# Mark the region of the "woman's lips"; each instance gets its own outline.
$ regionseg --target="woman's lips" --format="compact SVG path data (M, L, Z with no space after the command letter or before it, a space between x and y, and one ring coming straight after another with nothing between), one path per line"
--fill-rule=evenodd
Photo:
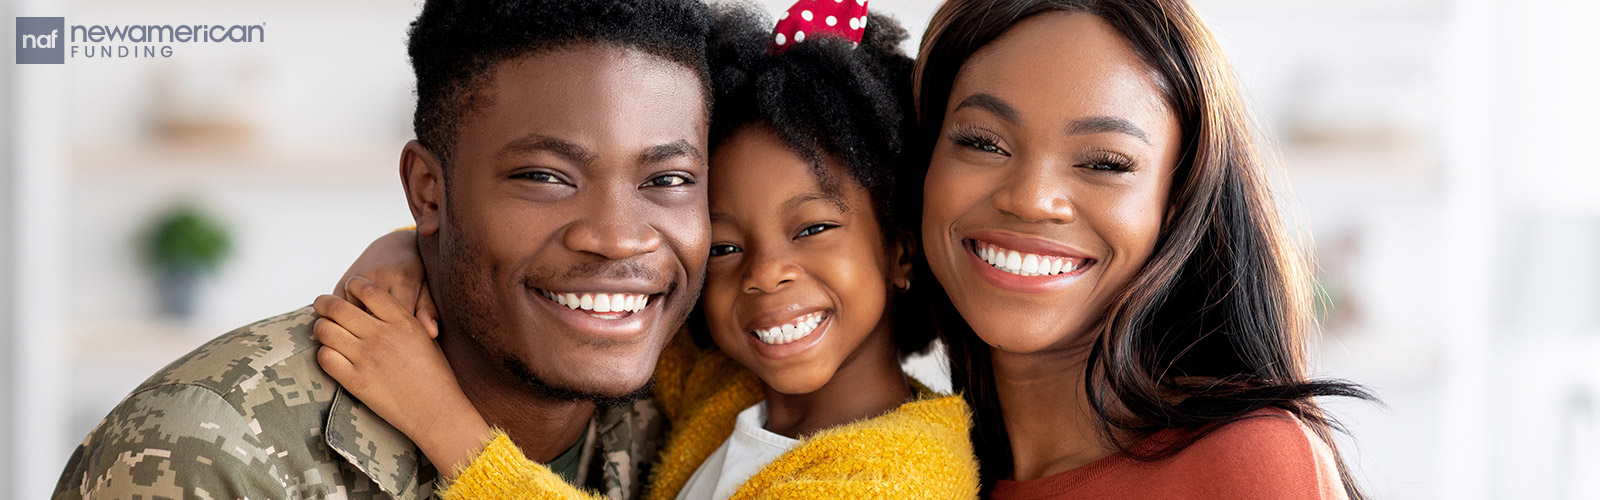
M1007 233L987 232L962 241L970 263L981 278L998 288L1023 293L1040 293L1057 291L1070 285L1096 264L1096 260L1065 246L1048 241L1011 235Z

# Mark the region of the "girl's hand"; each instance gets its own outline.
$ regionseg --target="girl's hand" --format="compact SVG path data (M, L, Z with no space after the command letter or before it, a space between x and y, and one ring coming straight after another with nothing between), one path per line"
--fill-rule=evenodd
M422 260L417 247L416 232L412 230L399 230L379 237L361 254L341 278L334 288L333 295L360 305L364 303L358 298L352 298L347 292L345 284L358 275L378 283L378 288L385 291L403 305L422 323L431 337L438 337L437 312L426 284Z
M447 478L452 478L457 465L464 466L493 432L461 389L442 351L420 321L376 283L360 276L350 279L345 289L353 298L362 302L371 313L346 300L330 295L319 296L313 305L320 317L314 327L315 338L323 344L316 356L322 369L384 419L414 441Z

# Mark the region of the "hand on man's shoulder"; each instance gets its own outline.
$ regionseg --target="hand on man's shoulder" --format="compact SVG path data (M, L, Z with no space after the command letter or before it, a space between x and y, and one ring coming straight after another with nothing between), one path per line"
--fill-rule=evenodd
M310 331L317 316L307 307L237 329L210 341L156 373L113 409L76 449L57 484L56 499L97 498L319 498L342 493L351 497L382 496L380 486L328 444L324 433L340 387L318 367L315 359L317 344ZM412 481L387 487L417 496L416 491L432 491L415 480L418 463L414 447L407 442L394 444L399 450L391 462L403 462L408 449ZM352 401L351 419L361 416L359 403Z

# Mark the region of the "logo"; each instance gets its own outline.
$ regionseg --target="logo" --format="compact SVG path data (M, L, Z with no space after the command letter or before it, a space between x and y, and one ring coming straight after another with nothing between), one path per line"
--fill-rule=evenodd
M65 64L65 23L63 17L16 17L16 64Z
M64 17L16 17L16 64L63 64L69 59L171 58L176 51L175 46L205 44L240 44L265 43L266 23L242 25L198 24L66 25Z

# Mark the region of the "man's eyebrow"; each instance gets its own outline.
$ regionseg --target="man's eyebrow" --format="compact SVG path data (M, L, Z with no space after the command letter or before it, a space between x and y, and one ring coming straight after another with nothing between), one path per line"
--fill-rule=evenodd
M537 134L530 134L506 145L500 152L499 156L503 157L542 152L548 152L564 158L580 165L586 165L595 161L597 157L595 153L584 147L572 142L548 136Z
M1130 121L1123 118L1111 116L1093 116L1072 121L1067 128L1067 134L1072 135L1086 135L1104 133L1119 133L1135 137L1148 144L1150 143L1148 136L1144 131Z
M651 164L663 162L679 157L688 157L697 161L704 160L704 155L700 150L686 140L680 139L672 142L651 147L639 155L639 164Z
M1015 124L1020 121L1019 114L1016 109L1000 98L991 94L979 92L966 97L956 106L955 110L972 107L985 110L1008 122Z

